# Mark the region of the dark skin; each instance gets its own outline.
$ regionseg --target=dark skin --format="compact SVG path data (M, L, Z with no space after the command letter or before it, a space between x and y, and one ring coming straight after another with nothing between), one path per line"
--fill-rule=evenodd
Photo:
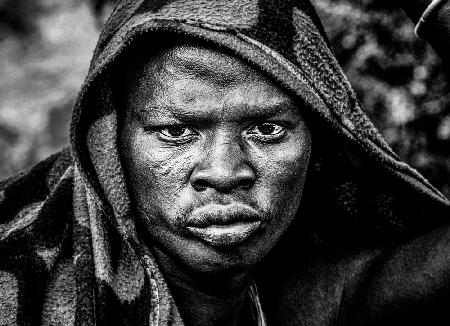
M301 117L296 116L292 110L285 111L291 126L288 132L302 146L292 147L293 143L285 142L286 138L276 138L279 116L274 120L249 116L248 112L261 112L263 117L269 107L295 107L292 100L270 81L235 58L196 47L182 46L167 49L150 59L137 61L127 77L127 107L120 140L122 154L131 192L148 240L171 289L186 325L237 325L245 307L247 292L255 265L262 259L288 226L300 201L304 174L309 156L300 153L310 149L310 136ZM216 228L203 238L189 231L189 217L236 215L236 211L213 207L209 212L196 213L196 209L212 202L218 206L237 202L246 206L237 208L243 215L257 217L262 221L255 232L231 245L225 245L229 238L217 236L223 230ZM450 28L439 25L446 11L441 9L431 21L437 25L427 39L441 56L447 56L446 43L439 38ZM430 0L400 0L400 4L415 24L429 4ZM288 201L282 191L283 187L295 195L287 214L277 219L275 212L285 210ZM283 173L296 182L283 181L274 187L269 187ZM276 140L271 147L268 142L263 146L257 145L268 135ZM271 189L270 194L265 197L258 189ZM286 159L285 153L294 153L295 160ZM259 157L251 148L261 149ZM184 137L184 141L177 143L174 139ZM251 123L247 125L240 123L246 119ZM261 123L275 123L264 127ZM281 164L274 168L274 161ZM170 128L175 122L177 129ZM243 118L238 115L246 112Z
M168 283L181 314L186 325L234 325L243 324L242 319L244 314L248 314L248 290L251 279L251 270L239 272L206 274L193 271L182 265L163 251L156 248L154 251L164 275Z
M195 46L172 46L152 56L137 58L125 79L126 105L120 140L120 146L130 190L148 241L172 292L186 325L238 325L245 310L248 290L254 268L273 246L289 225L299 204L311 145L309 132L292 99L263 75L232 56ZM259 219L263 222L248 236L226 237L222 228L213 228L205 235L189 232L189 221L207 216L217 222L217 218L228 215L241 215ZM413 21L417 22L430 0L400 0L400 4ZM438 37L428 40L441 55L447 50L443 49ZM240 204L231 210L228 205ZM284 212L283 216L277 216L276 212Z
M256 264L262 260L289 226L300 204L311 148L311 137L309 129L293 99L267 77L234 56L199 46L189 45L172 45L152 55L145 54L130 61L122 88L126 98L121 119L119 146L131 196L137 211L144 239L152 249L186 325L237 325L248 312L248 290Z

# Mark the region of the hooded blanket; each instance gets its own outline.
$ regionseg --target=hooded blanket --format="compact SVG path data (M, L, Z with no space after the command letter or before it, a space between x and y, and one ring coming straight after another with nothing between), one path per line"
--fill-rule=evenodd
M118 3L101 34L88 75L75 104L71 127L71 147L56 154L27 171L0 182L0 325L184 325L170 291L135 221L117 148L117 108L110 76L122 61L131 44L139 43L149 51L156 47L161 34L203 42L232 53L268 75L299 101L312 129L313 149L301 206L296 218L280 241L257 269L254 279L259 291L259 300L269 325L364 325L432 321L450 317L445 308L450 298L450 203L418 173L400 160L387 145L361 109L354 92L335 58L314 10L308 0L123 0Z

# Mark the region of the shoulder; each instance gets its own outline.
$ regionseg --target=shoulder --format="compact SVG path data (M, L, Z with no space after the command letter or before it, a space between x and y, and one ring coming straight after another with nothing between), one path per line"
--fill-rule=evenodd
M270 294L263 297L271 308L267 308L269 320L282 320L284 325L296 324L301 321L308 325L322 324L337 325L389 325L398 324L419 325L428 324L437 325L450 324L450 316L447 305L450 300L450 224L436 229L395 245L352 253L353 254L334 252L303 262L295 273L285 273L279 278L273 289L264 285L261 290Z
M71 208L71 201L73 184L72 157L69 149L67 147L27 170L19 173L4 180L0 181L0 247L11 241L16 242L26 234L28 238L33 232L32 231L38 219L43 220L53 218L57 215L55 210L62 210L67 213Z
M364 278L364 284L360 304L360 312L359 319L361 325L374 324L445 325L450 324L450 314L448 314L448 303L450 299L450 225L447 224L429 232L416 237L386 252L375 264L371 271Z
M72 165L72 158L70 149L67 147L50 156L32 167L18 173L2 180L0 180L0 191L5 191L9 188L20 186L25 184L41 182L45 179L48 186L52 186L53 182L57 180L66 169Z
M67 274L66 269L60 269L69 264L59 265L63 258L63 262L72 261L71 228L73 180L72 173L72 159L69 149L64 149L25 171L4 180L0 181L0 324L20 322L25 315L25 320L35 323L41 323L41 314L33 315L28 312L42 309L44 294L52 289L58 291L60 278L51 277L53 272ZM65 289L62 297L71 290L64 283Z

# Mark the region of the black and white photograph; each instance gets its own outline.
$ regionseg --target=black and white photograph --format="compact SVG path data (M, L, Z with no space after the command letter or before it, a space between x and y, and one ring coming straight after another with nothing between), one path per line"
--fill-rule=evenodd
M450 325L450 0L0 0L0 326L321 326Z

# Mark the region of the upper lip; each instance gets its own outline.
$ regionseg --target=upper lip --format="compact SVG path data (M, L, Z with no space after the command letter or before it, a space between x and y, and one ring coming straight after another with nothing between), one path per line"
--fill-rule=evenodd
M261 221L262 219L259 213L253 208L247 205L239 203L232 203L227 205L211 203L200 207L193 210L191 214L188 215L186 222L186 226L201 227L207 227L211 225L227 225L242 222L250 222Z

